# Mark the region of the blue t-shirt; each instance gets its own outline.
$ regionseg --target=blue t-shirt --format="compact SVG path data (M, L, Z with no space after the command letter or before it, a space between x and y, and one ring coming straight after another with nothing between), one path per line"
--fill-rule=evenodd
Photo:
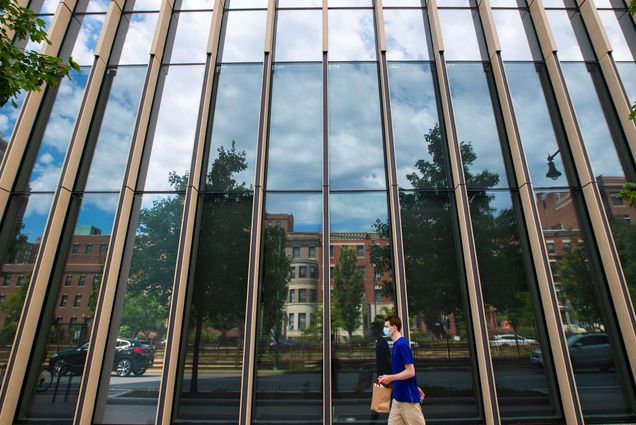
M393 394L393 399L400 402L419 403L419 394L416 377L412 377L406 380L396 380L392 382ZM414 365L413 355L410 347L405 338L401 337L396 341L394 342L392 352L392 373L395 374L399 373L405 370L405 365L410 364Z

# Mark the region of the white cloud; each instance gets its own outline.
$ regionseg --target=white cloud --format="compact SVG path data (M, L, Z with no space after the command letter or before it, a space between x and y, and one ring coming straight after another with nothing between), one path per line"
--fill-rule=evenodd
M150 47L153 37L158 15L157 13L136 13L134 14L124 14L123 19L130 20L128 26L121 54L119 60L118 64L148 64Z
M206 60L206 51L208 39L208 35L212 17L212 12L183 12L173 15L179 18L169 63L204 63ZM173 18L172 24L178 21ZM169 58L164 58L164 61Z
M341 61L358 60L360 61L376 59L375 37L373 10L330 10L328 18L329 20L329 61Z
M228 13L225 37L223 44L222 62L262 62L264 57L264 42L266 18L266 11L234 11Z
M474 20L478 20L478 16L473 16L472 10L465 10L442 9L438 11L444 47L445 60L481 60L481 55Z
M424 12L420 9L386 9L384 12L384 19L387 48L387 60L428 60L429 58L427 33L424 24Z

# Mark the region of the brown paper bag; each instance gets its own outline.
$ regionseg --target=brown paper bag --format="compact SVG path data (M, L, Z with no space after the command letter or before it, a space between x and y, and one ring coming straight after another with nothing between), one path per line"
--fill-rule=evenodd
M380 413L387 413L390 411L391 395L392 391L391 389L377 384L373 384L372 391L372 399L370 409L373 411Z

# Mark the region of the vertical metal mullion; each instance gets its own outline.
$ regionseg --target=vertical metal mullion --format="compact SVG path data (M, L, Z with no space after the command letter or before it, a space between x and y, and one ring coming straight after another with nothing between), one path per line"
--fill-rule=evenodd
M176 383L178 376L180 345L183 339L186 306L189 278L191 270L193 245L199 207L199 188L205 184L205 147L211 130L208 126L210 122L211 105L216 74L215 69L223 15L223 0L216 0L208 40L206 66L199 110L193 155L190 168L190 180L186 192L177 260L172 297L163 372L161 381L156 419L156 424L170 424L173 415L174 403L178 387Z
M378 61L380 90L385 160L387 170L389 213L391 225L391 246L393 254L395 299L398 315L402 317L402 328L404 336L408 339L410 338L409 327L409 319L405 270L404 254L399 199L399 189L396 168L394 139L393 134L386 52L386 45L383 12L381 1L375 1L376 42Z
M481 0L479 5L481 22L485 33L489 56L505 129L523 212L524 229L529 238L530 255L537 280L540 297L540 308L544 316L549 337L549 345L560 390L560 398L567 423L578 424L584 423L570 359L567 353L567 341L563 332L557 296L552 277L542 231L534 198L534 193L514 114L512 101L505 75L505 71L501 57L499 41L490 6L490 0ZM549 380L554 381L550 375Z
M461 237L470 309L480 380L480 386L485 418L487 425L500 424L500 417L495 385L494 372L491 358L483 297L481 287L470 213L470 207L466 187L460 148L453 120L453 112L449 86L445 67L444 50L437 8L437 0L429 0L427 9L430 26L442 107L442 113L446 132L453 184L453 190L457 207L459 228Z
M323 0L322 13L322 136L323 147L322 152L322 254L323 272L322 276L323 306L323 425L331 425L333 421L333 379L334 373L332 361L331 318L331 279L330 254L331 250L330 213L330 202L329 191L330 187L329 168L329 115L328 92L328 11L328 0Z
M24 386L29 364L33 362L32 355L38 333L42 331L40 327L40 318L46 309L47 300L50 296L50 291L59 289L51 279L54 269L62 266L57 257L63 252L61 245L72 200L71 195L77 175L89 128L106 68L104 57L108 56L117 23L119 19L120 11L116 5L110 4L106 19L96 51L93 64L75 124L48 219L26 298L14 345L7 369L7 391L11 392L5 400L4 392L0 401L4 411L0 416L0 423L4 414L15 416L18 403L8 403L7 399L11 401L20 393L20 389ZM60 5L57 10L69 10L70 5ZM72 13L68 22L72 19Z
M126 266L126 253L130 251L129 245L134 241L134 229L130 228L130 222L138 206L139 198L134 194L138 177L151 114L153 107L167 32L172 10L170 0L163 0L160 11L150 52L149 63L141 98L125 173L106 259L100 291L94 317L94 324L90 334L91 348L87 356L85 372L82 378L82 398L78 404L74 424L91 425L96 412L106 401L103 387L107 385L110 378L110 367L104 368L104 359L109 348L108 341L111 334L111 322L119 289L120 276ZM118 6L123 7L122 2L117 2Z
M600 66L601 72L608 87L609 96L614 108L617 112L619 122L627 140L632 159L636 158L636 126L633 121L629 119L631 107L630 100L626 98L611 52L612 48L609 42L593 0L577 0L584 24L588 31L592 45L596 54Z
M268 5L266 29L264 45L264 57L261 89L260 112L256 156L254 193L251 223L251 231L245 323L243 363L243 370L241 384L241 394L239 420L240 425L250 425L254 398L255 364L255 356L257 347L258 329L257 316L258 316L262 246L264 205L265 199L265 186L266 160L273 60L272 55L276 5L276 0L268 0Z
M557 56L557 51L542 0L534 0L530 5L530 11L540 43L548 72L548 77L554 89L559 111L566 131L568 146L572 154L582 191L594 238L609 291L609 297L613 307L618 327L617 332L621 337L631 373L632 383L636 376L636 318L625 278L621 268L619 256L612 238L609 222L603 204L599 188L586 152L582 137L568 93Z
M19 115L0 166L0 216L4 217L9 200L11 192L18 177L20 167L27 154L27 145L47 92L47 86L44 82L39 91L28 92ZM50 56L57 56L61 48L67 29L72 18L72 14L75 4L75 0L58 4L48 35L51 42L43 47L42 54ZM5 398L0 395L0 402Z

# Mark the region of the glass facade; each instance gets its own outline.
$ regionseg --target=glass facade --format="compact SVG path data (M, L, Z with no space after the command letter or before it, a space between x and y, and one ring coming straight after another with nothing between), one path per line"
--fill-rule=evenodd
M0 110L1 199L0 206L0 423L191 424L386 424L388 415L369 411L373 381L387 370L379 350L393 345L381 335L385 316L400 314L412 350L418 385L427 393L421 407L428 424L510 424L629 423L636 421L636 319L632 305L636 291L636 209L617 196L625 182L636 182L634 127L616 112L628 109L636 93L636 28L623 1L569 1L481 0L328 0L122 1L78 0L70 12L66 2L34 0L28 6L49 25L65 23L65 32L51 33L62 57L72 55L81 69L37 97L23 94ZM598 32L606 35L612 50L600 56Z

